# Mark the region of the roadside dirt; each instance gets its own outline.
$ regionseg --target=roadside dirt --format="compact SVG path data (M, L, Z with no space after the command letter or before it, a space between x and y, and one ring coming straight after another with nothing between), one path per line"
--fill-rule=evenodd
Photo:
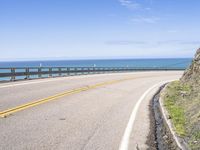
M179 150L179 149L173 139L169 129L164 120L160 111L160 107L159 100L161 90L165 87L164 86L159 89L159 90L154 96L149 105L150 114L149 115L151 121L150 124L150 133L149 133L147 142L146 142L149 147L149 150Z

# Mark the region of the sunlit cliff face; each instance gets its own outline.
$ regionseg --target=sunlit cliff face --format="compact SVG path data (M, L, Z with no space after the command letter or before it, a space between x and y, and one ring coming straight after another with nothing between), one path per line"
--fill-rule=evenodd
M182 78L181 77L181 81L184 83L187 82L195 84L200 84L200 48L199 48L196 53L191 65L185 72Z

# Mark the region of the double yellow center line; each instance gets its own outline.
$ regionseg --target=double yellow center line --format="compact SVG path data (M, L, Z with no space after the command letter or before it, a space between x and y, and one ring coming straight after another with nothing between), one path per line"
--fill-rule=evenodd
M3 118L4 118L11 114L27 109L31 107L33 107L50 101L54 100L58 100L60 98L77 93L79 93L83 91L87 91L91 89L93 89L104 86L109 85L120 82L128 80L134 79L136 78L124 78L126 79L122 79L110 81L100 83L89 86L87 86L79 88L66 91L49 97L37 100L33 102L27 103L13 108L5 110L5 111L0 112L0 117Z

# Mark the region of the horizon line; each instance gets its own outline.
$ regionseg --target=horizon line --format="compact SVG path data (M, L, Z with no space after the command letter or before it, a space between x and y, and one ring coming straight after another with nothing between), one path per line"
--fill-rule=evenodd
M194 57L134 57L136 58L130 57L113 57L109 58L37 58L39 59L35 58L36 59L32 58L33 59L24 58L10 59L0 60L0 62L17 62L32 61L71 61L86 60L84 61L91 60L124 60L137 59L135 60L142 59L140 60L145 59L191 59Z

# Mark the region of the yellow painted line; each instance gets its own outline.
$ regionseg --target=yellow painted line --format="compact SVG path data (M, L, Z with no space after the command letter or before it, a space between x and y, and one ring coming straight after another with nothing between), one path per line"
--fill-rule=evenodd
M113 84L124 81L134 79L136 78L126 78L124 79L116 80L104 82L89 86L87 86L71 90L63 92L64 93L60 93L49 97L32 102L21 105L10 109L8 109L4 111L0 112L0 117L3 118L4 118L9 115L15 113L29 108L32 107L48 102L54 100L70 95L82 92L82 91L86 91L92 89L93 89L104 86Z

